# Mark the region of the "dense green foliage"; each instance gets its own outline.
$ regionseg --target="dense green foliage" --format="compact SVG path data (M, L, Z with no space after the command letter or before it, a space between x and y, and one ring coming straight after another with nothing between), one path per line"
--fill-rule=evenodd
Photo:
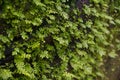
M75 0L70 1L68 0L13 0L1 0L0 3L0 57L1 61L8 61L0 66L0 79L23 80L39 80L37 79L44 80L95 80L99 77L103 77L99 69L102 63L104 56L110 55L108 56L113 57L117 56L114 51L119 50L120 46L113 46L119 43L119 39L117 37L120 28L118 27L120 24L119 15L120 17L120 1L118 0L116 2L113 0L90 0L89 5L84 5L82 9L79 11L75 4ZM13 58L9 60L12 54ZM112 47L111 51L107 50Z

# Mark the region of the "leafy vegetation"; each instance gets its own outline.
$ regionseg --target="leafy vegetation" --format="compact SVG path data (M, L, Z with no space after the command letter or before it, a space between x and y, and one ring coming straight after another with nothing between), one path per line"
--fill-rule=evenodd
M120 2L119 0L110 2L112 0L105 0L107 1L99 0L92 0L84 2L78 3L74 0L70 1L71 0L22 0L24 1L17 0L11 1L13 0L1 0L0 3L0 60L0 79L21 80L28 80L26 79L35 80L39 79L44 80L91 80L103 77L103 75L100 71L99 67L102 65L104 57L109 56L114 58L116 56L115 52L120 49L120 42L117 36L119 32L120 18L118 17L120 12L120 5L119 7ZM117 44L117 47L114 45ZM78 6L83 5L80 7Z

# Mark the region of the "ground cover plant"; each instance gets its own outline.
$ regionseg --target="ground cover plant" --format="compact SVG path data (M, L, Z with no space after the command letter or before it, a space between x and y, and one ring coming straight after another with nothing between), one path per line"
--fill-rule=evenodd
M104 57L109 56L114 58L118 54L115 54L116 50L119 50L120 46L119 45L119 39L115 36L119 35L119 26L120 22L119 17L120 7L119 5L120 1L118 0L116 2L113 0L74 0L18 0L1 0L0 3L0 79L17 80L56 80L97 80L98 78L102 79L103 75L100 69L101 64L102 65ZM117 46L113 45L117 43Z

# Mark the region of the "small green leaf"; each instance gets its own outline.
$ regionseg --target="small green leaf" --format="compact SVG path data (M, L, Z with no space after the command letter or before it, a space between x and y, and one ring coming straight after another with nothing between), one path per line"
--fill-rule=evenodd
M76 45L78 48L82 48L82 44L80 43L76 43Z
M111 51L108 55L112 58L116 58L114 57L118 56L115 52L115 50Z
M0 69L0 77L1 77L5 80L6 80L11 77L12 77L11 71L6 69Z
M55 16L51 15L49 15L49 17L51 20L55 20Z
M9 41L9 40L6 36L0 35L0 40L4 43L10 42Z
M61 12L61 15L66 19L70 18L69 17L67 13L65 12Z
M116 19L115 22L118 24L120 24L120 19Z
M27 37L26 32L22 32L21 35L23 39L28 39L28 35Z
M38 48L40 47L40 43L38 42L34 42L31 47L33 48L31 49Z
M60 5L56 5L57 10L62 11L62 9Z

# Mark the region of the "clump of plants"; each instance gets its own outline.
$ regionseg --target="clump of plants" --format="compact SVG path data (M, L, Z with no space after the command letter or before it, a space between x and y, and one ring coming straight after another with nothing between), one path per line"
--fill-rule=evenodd
M101 0L87 0L83 1L67 0L25 0L22 1L18 0L13 1L11 0L1 0L0 3L0 74L0 79L21 80L21 79L26 80L26 79L35 80L39 80L37 79L44 80L91 80L96 79L103 76L99 69L103 61L103 57L108 55L108 49L114 37L110 28L110 24L115 25L120 24L120 20L115 18L108 13L109 5L109 0L105 1ZM111 53L110 56L115 57L115 53Z

